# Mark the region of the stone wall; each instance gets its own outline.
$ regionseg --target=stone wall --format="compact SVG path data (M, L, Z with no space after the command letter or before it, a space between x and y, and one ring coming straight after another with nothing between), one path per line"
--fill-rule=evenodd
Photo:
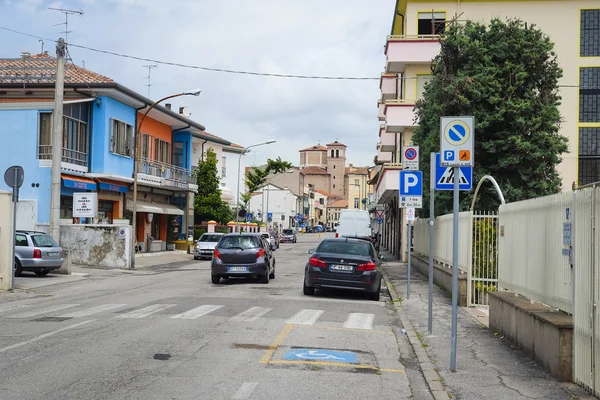
M131 249L132 245L131 240L131 226L95 225L60 225L60 245L69 252L72 264L115 268L130 269L131 263Z

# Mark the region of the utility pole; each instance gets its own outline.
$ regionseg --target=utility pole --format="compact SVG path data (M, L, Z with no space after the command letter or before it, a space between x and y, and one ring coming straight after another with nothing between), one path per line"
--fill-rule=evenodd
M52 156L52 162L51 177L52 177L50 213L50 234L55 241L59 243L60 237L59 225L60 215L61 170L62 153L63 119L63 103L64 81L64 68L66 48L64 40L60 38L57 43L56 50L57 60L56 67L55 90L55 102L53 116Z

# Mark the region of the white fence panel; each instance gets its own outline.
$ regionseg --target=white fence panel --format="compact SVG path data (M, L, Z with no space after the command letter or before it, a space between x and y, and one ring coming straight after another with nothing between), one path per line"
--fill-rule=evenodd
M434 249L434 260L441 264L451 267L453 258L453 214L447 214L436 218L435 222ZM470 270L471 261L472 231L472 212L461 212L459 215L459 258L458 269L467 272Z
M429 219L419 219L414 222L413 233L414 231L413 246L413 251L419 254L427 256L429 255Z
M566 209L573 206L573 193L565 193L524 201L501 205L499 212L500 229L498 274L499 286L569 313L573 313L572 300L572 269L569 263L569 257L562 255L563 243L563 222L566 222Z

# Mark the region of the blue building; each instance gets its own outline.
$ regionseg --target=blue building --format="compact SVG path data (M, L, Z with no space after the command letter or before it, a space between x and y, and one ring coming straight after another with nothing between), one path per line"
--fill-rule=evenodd
M60 205L61 223L122 223L131 218L135 140L135 128L144 112L152 105L152 101L104 76L68 63L65 67L65 81L61 175L62 180ZM54 92L56 59L46 54L26 55L16 59L0 59L0 137L6 142L0 149L0 172L13 165L22 165L25 175L25 180L20 192L17 216L17 228L47 230L50 220L51 175ZM137 238L144 248L147 236L165 242L172 233L184 238L193 222L194 194L197 190L195 173L192 163L192 142L193 138L225 146L230 142L204 132L204 126L162 106L157 106L149 113L140 129L138 176L138 227ZM97 211L94 220L73 218L73 195L78 192L97 193ZM10 190L4 183L0 181L0 190Z

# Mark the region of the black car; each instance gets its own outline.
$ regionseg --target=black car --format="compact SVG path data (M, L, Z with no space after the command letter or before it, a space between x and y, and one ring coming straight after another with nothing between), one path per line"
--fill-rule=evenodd
M221 278L227 279L231 277L260 277L263 283L268 283L270 279L275 279L275 259L268 243L262 239L259 235L250 233L231 233L223 236L219 241L214 250L211 265L211 271L212 283L217 284Z
M312 255L306 264L303 288L304 295L313 295L315 290L319 288L329 288L353 290L369 293L370 299L378 301L380 297L382 275L379 269L381 261L385 260L385 256L379 256L370 241L347 238L333 238L323 240L316 249L308 252Z

